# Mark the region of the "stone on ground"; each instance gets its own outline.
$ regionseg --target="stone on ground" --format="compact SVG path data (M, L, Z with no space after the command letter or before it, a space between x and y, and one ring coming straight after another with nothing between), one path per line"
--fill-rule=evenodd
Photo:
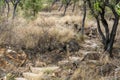
M26 78L28 80L42 80L43 78L43 74L41 73L42 74L37 74L29 72L25 72L27 73L23 73L24 78Z
M27 80L27 79L20 77L19 78L15 78L15 80Z
M40 73L44 73L50 71L48 72L52 72L60 68L56 66L54 67L42 67L44 68L36 67L31 67L31 71L34 73L39 74Z

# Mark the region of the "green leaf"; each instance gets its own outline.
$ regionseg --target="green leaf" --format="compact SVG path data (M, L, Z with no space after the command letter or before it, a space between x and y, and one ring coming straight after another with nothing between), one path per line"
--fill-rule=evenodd
M119 3L115 6L115 10L120 17L120 3Z
M100 3L101 2L97 1L94 3L94 10L98 12L101 12Z

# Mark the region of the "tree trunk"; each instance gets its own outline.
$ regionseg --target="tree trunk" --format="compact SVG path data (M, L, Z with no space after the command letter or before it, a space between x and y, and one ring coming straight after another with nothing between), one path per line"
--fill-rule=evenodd
M64 16L69 5L71 1L72 0L66 0L65 10L64 11L63 16Z
M106 51L109 41L109 31L108 24L106 20L103 15L102 13L101 16L101 20L103 25L105 29L105 33L106 35L105 38L106 36L104 47L105 52Z
M82 22L82 26L81 31L82 37L84 37L84 29L86 16L86 1L84 0L83 11L84 9L84 14Z
M106 45L105 41L106 39L101 29L100 22L98 16L94 17L96 18L97 24L98 33L100 34L102 41L103 46L105 43Z
M16 0L14 3L14 5L13 16L12 18L14 19L17 6L19 4L20 0Z
M60 9L59 7L58 11L62 11L61 10L63 6L63 4L61 4Z
M7 13L7 17L8 17L10 9L10 5L8 0L5 0L5 4L6 2L5 6L7 4L8 9Z
M113 45L115 38L117 30L117 29L119 22L119 16L116 12L113 6L112 6L108 4L107 5L111 10L113 12L114 18L115 16L114 22L110 36L110 39L108 40L110 40L108 44L107 49L106 51L110 53L110 57L113 57L112 51L113 49Z
M109 43L106 51L109 52L111 57L113 57L112 53L113 45L115 38L118 25L119 21L119 17L120 16L116 17L113 25L112 31L110 37L110 42Z
M76 0L73 5L72 13L73 12L74 12L76 5Z

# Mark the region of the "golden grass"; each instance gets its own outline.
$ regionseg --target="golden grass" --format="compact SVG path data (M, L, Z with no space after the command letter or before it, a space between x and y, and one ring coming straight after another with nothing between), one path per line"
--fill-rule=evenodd
M95 67L94 69L90 68L87 64L81 64L79 68L75 70L75 71L72 76L70 80L100 80L100 76L96 74L98 73L95 72Z
M82 17L78 16L80 15L76 16L72 15L73 16L67 15L63 17L58 16L60 17L54 16L39 16L35 19L33 20L29 20L29 21L21 17L20 16L15 18L14 20L8 19L7 23L5 22L2 23L1 26L8 26L4 28L8 28L8 30L6 31L2 31L2 33L0 35L1 36L0 39L0 44L10 44L16 46L16 45L19 46L23 46L27 48L31 48L35 47L38 43L38 41L44 36L45 38L43 39L50 39L48 38L52 37L56 39L56 41L62 42L66 42L74 38L81 41L81 39L77 37L81 36L73 29L75 27L72 25L76 24L81 25ZM86 23L86 26L90 26L94 24L93 23L92 21L90 25L88 24L90 23ZM68 23L68 25L65 24Z

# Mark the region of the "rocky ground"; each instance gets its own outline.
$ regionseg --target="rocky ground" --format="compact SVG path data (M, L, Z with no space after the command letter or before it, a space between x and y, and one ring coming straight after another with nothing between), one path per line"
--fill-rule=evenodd
M38 57L36 58L35 56L34 60L28 60L25 54L23 53L17 53L14 51L10 49L6 50L6 52L1 55L1 73L5 73L0 75L2 76L0 77L4 76L8 77L8 76L12 77L16 77L17 76L16 80L25 80L23 79L30 80L71 80L69 79L76 80L74 79L73 79L75 74L76 74L76 70L79 69L80 64L83 64L85 67L85 63L83 62L87 62L93 64L93 65L97 63L100 57L100 55L98 51L96 50L100 47L94 42L96 41L90 40L85 40L80 47L80 49L76 52L70 52L69 50L64 52L57 52L57 50L51 51L51 52L39 55L38 54L39 58ZM77 47L79 46L74 44L76 43L73 42L74 45L72 46ZM21 67L15 67L17 66L23 66ZM3 61L2 58L5 58ZM4 53L4 49L0 49L3 50ZM79 78L76 79L79 80ZM8 60L10 61L7 61ZM89 62L90 61L92 62Z
M67 51L63 53L63 52L52 51L51 52L39 55L38 54L39 58L37 57L36 57L32 60L28 60L25 54L23 53L20 54L20 53L15 54L15 51L10 50L12 51L7 50L6 52L6 56L5 54L4 57L2 55L0 56L1 58L1 80L40 80L111 80L116 79L114 80L119 80L120 71L119 66L120 66L119 61L119 59L115 58L117 59L110 60L107 55L104 55L101 50L101 46L99 44L98 46L98 41L95 39L86 39L81 45L79 51L75 52L73 52ZM3 57L4 58L6 59L6 63L5 60L2 60ZM7 55L7 53L11 54L13 55ZM21 66L22 67L17 67L17 66ZM8 58L9 60L8 62L7 60ZM16 60L17 58L18 60L18 61Z
M90 27L92 26L86 28L85 29L85 36L84 40L79 42L80 41L76 39L72 39L64 43L59 44L49 48L46 49L49 51L45 51L43 55L43 52L41 55L38 51L39 54L27 54L30 52L27 50L16 50L10 47L6 48L0 48L0 80L120 80L120 64L119 57L120 59L119 49L115 48L114 53L115 57L113 59L109 58L105 51L104 53L102 45L98 39L98 35L95 33L94 29L97 29L95 28ZM61 25L65 26L66 25L79 25L76 23L67 21L63 21L64 24ZM43 16L49 15L47 17L51 15L52 14L47 14L39 13ZM62 23L59 23L59 17L61 16L56 15L58 18L57 17L58 24L60 24Z

